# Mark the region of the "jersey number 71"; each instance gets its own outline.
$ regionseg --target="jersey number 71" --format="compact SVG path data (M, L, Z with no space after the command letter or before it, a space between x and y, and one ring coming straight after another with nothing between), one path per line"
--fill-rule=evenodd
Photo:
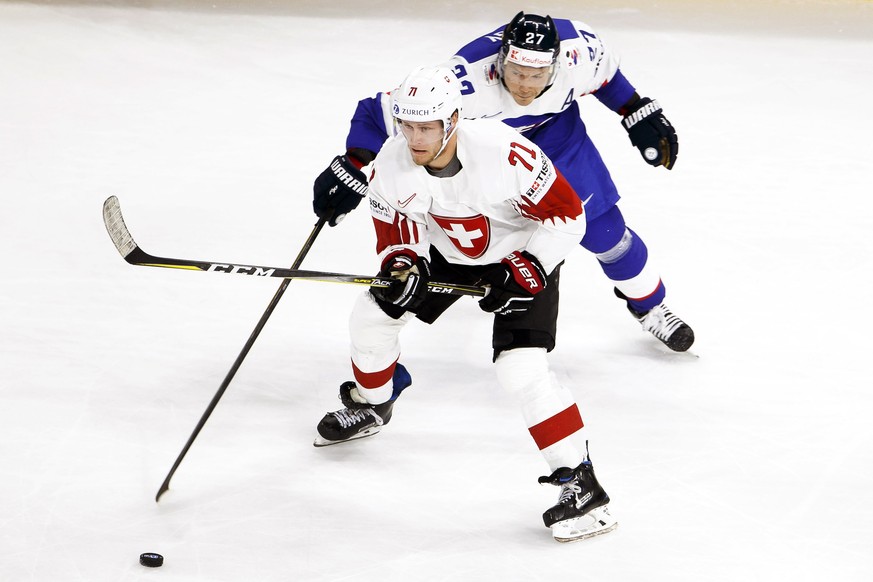
M510 165L515 166L519 163L523 165L528 171L532 172L534 168L533 164L528 162L524 157L528 157L533 161L535 161L537 156L535 151L516 142L512 142L510 145L511 149L508 158Z

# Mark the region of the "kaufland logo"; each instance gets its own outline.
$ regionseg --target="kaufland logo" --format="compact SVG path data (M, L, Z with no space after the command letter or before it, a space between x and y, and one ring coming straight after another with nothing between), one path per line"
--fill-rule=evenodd
M551 53L546 53L539 51L533 51L512 46L506 60L523 66L536 67L544 67L552 65Z

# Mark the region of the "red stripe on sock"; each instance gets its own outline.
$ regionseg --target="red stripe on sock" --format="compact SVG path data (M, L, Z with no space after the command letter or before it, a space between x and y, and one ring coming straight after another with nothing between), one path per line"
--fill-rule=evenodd
M629 300L634 301L643 301L655 295L662 287L662 282L659 278L659 281L654 290L650 293L642 297L637 298L633 297L625 297Z
M540 450L542 450L558 442L584 427L577 405L573 404L572 406L534 426L529 428L530 433Z
M370 389L380 388L390 381L393 376L397 361L395 360L389 367L383 370L374 372L363 372L352 362L353 373L356 381L359 388Z

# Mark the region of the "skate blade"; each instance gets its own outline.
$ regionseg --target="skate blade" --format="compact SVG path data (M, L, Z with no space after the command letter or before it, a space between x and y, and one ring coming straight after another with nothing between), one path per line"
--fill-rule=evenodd
M603 506L594 509L582 517L567 520L553 524L551 528L554 539L559 542L565 543L584 540L613 531L618 525L617 520L611 516L607 506Z
M373 436L381 431L382 426L373 426L359 433L354 436L344 440L329 440L317 435L313 443L313 446L318 447L328 446L345 443L371 436Z

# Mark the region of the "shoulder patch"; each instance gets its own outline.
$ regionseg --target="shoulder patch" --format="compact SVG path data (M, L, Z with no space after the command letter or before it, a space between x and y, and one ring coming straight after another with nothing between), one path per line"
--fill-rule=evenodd
M500 80L499 74L497 68L497 64L495 60L489 63L483 64L483 76L486 86L491 86L499 84Z
M555 170L548 157L544 155L540 155L540 166L539 171L534 181L524 195L535 204L539 203L554 182L557 176Z
M567 62L567 67L570 68L576 66L580 63L581 58L581 54L576 47L573 47L565 51L565 55Z

